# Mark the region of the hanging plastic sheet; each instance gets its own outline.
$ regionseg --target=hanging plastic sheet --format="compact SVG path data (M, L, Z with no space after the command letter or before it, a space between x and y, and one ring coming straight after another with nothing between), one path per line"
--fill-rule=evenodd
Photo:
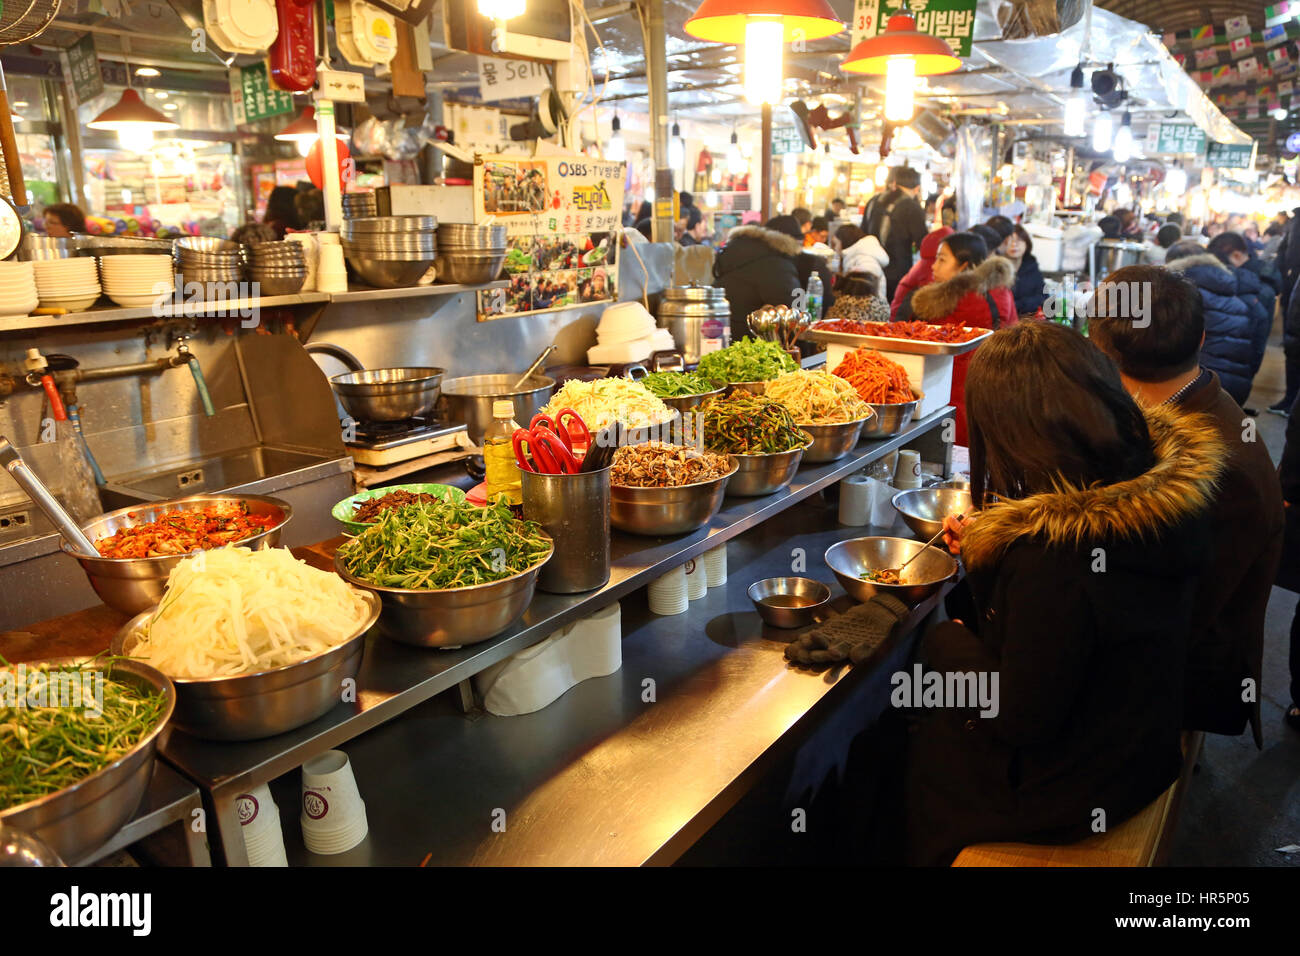
M980 221L986 187L989 180L991 139L990 130L966 121L956 131L956 148L953 167L953 181L956 186L957 228L963 230Z

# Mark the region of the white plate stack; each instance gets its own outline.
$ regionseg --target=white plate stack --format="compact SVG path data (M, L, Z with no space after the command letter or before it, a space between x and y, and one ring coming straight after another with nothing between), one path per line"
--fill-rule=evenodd
M30 261L0 261L0 318L28 316L39 304L39 297L35 280L33 267L34 263Z
M40 304L44 308L60 308L69 311L80 311L90 307L99 297L101 290L95 259L88 257L40 260L32 262Z
M124 307L138 307L150 305L161 297L170 298L174 288L173 261L170 255L119 255L102 257L99 261L102 285L105 292L117 305Z
M596 329L598 344L587 351L589 364L621 364L646 360L653 352L674 349L672 334L666 329L657 328L655 320L639 301L615 303L604 310Z

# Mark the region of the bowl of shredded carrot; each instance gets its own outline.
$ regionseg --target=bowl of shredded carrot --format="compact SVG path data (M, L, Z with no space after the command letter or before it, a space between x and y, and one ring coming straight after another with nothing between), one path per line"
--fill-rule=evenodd
M862 437L888 437L897 434L910 423L922 394L910 384L906 370L874 349L861 347L847 354L832 373L853 385L862 401L871 406L876 414L864 425Z

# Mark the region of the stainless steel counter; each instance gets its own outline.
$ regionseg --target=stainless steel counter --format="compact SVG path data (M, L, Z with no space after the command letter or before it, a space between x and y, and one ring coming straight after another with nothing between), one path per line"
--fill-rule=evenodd
M612 577L604 588L581 595L538 594L521 621L501 635L486 642L459 650L431 651L370 638L358 678L358 702L342 705L306 727L264 741L214 745L175 731L164 750L165 758L209 795L217 811L217 825L227 862L238 865L246 861L234 810L235 796L295 769L310 757L343 744L452 688L500 660L539 641L557 629L639 589L664 572L755 527L900 447L918 448L924 460L946 462L951 446L941 441L941 423L952 411L947 407L916 423L896 437L862 444L838 463L802 468L788 488L774 495L753 499L730 498L708 527L690 535L671 538L646 538L614 533ZM817 557L809 554L810 569Z

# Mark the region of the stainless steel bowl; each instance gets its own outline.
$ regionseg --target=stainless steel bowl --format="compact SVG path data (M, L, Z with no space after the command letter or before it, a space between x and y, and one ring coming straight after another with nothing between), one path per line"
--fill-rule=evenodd
M505 257L505 253L479 256L440 253L435 262L439 278L444 281L468 285L479 285L494 281L500 275Z
M730 479L739 468L733 459L731 471L721 477L687 485L663 488L651 488L611 485L610 523L614 527L629 533L651 536L668 536L689 533L707 525L720 508Z
M423 590L382 587L357 578L347 572L339 555L335 555L335 568L338 574L351 584L377 594L383 605L377 627L380 634L397 642L424 647L452 648L477 643L495 636L508 628L521 617L533 598L539 572L554 553L553 544L546 556L525 571L488 584L443 590Z
M396 233L401 234L422 233L433 233L438 227L437 218L433 216L416 215L355 217L348 220L341 225L340 232L344 238L363 233Z
M413 260L380 258L345 250L347 261L365 282L377 288L401 288L415 286L435 262L432 256Z
M771 494L787 486L795 475L807 446L789 451L751 455L733 454L729 456L738 464L738 470L732 475L725 492L730 496L752 497Z
M187 555L122 559L80 555L64 541L61 548L79 561L97 595L109 606L128 614L137 614L157 604L161 600L170 571ZM166 514L200 509L216 504L243 503L251 514L277 516L277 522L268 530L237 542L238 546L258 550L277 546L284 526L291 518L294 511L288 502L270 496L233 494L199 495L128 507L109 512L81 526L83 531L93 543L122 529L154 521Z
M375 369L344 373L331 378L330 383L348 414L359 421L399 421L427 414L438 402L444 369L434 367L408 367Z
M174 725L194 736L211 740L233 741L256 740L284 733L318 719L340 702L344 679L354 679L360 668L365 636L381 615L381 602L372 592L362 589L369 614L358 630L341 643L321 655L273 669L249 674L203 679L172 678L176 694ZM158 608L154 607L130 620L115 636L110 647L116 653L131 654L136 636L150 623Z
M663 403L681 414L693 411L709 399L722 396L725 390L720 388L715 390L693 395L666 397L660 398Z
M825 552L824 559L846 592L856 599L865 602L878 593L890 594L910 604L916 604L933 594L957 572L957 561L945 551L916 540L891 537L862 537L835 543ZM906 568L903 574L904 584L897 585L869 582L859 576L869 570L897 569L923 548L926 552Z
M142 254L151 255L172 253L174 240L168 239L121 236L80 236L75 239L78 254L82 256L97 256Z
M166 739L177 702L177 692L172 682L156 669L141 662L116 660L98 665L113 679L139 689L166 695L166 705L158 724L138 743L118 760L63 790L0 812L0 823L34 834L56 851L69 865L79 862L104 844L133 817L149 785L157 749ZM37 662L59 666L76 667L81 659L63 658Z
M910 529L927 540L940 532L944 518L961 514L970 515L974 509L970 490L937 487L901 491L893 496L892 503Z
M240 244L231 240L214 237L198 237L188 236L179 238L174 241L174 247L180 253L231 253L238 254L241 250Z
M38 235L28 232L23 237L18 250L17 259L24 261L40 261L74 257L78 256L78 240L72 237L53 237Z
M270 276L263 274L253 273L250 278L258 284L260 296L273 296L292 295L300 292L306 280L305 273L296 277L286 276Z
M810 424L800 423L799 427L813 436L812 444L805 450L803 463L824 463L836 461L844 456L857 445L865 425L875 417L873 413L865 418L850 422L833 424Z
M443 382L439 416L449 421L466 423L468 439L477 445L481 445L486 428L493 420L492 405L495 400L512 400L515 410L514 421L528 423L549 400L555 388L555 379L535 373L520 389L514 388L520 373L503 373L459 377Z
M862 437L879 438L888 437L899 434L912 420L920 400L919 396L910 402L895 404L880 404L868 403L875 414L862 429Z
M750 585L747 593L762 620L770 626L787 629L805 627L816 622L820 612L824 610L830 601L831 593L829 587L821 582L801 577L775 577L761 580Z
M724 386L724 390L728 396L738 391L744 391L757 396L761 397L765 395L767 385L767 381L750 381L748 382L736 382L730 383Z

